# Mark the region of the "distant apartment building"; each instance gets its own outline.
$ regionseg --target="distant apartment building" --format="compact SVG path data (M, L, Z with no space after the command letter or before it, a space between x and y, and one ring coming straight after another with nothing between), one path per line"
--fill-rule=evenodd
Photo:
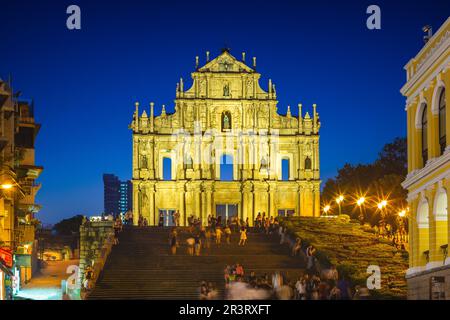
M113 174L103 174L104 190L104 214L111 214L117 216L121 213L126 213L132 209L131 204L132 204L131 199L132 186L129 180L125 181L121 181L118 177Z

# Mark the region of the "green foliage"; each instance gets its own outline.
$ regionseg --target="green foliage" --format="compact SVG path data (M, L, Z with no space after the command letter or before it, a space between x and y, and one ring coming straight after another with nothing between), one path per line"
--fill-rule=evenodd
M67 219L63 219L63 220L54 225L53 230L55 230L58 234L63 235L68 235L77 234L79 231L80 227L82 223L83 217L82 215L77 215L75 216Z
M337 221L343 223L349 223L351 218L349 217L351 216L344 214L342 214L337 217Z
M367 267L371 265L379 265L382 275L382 287L380 291L372 291L372 296L380 299L391 298L406 298L406 286L405 273L408 266L408 252L397 250L389 241L378 238L374 233L374 229L368 224L362 226L358 223L344 223L332 218L317 218L295 217L283 220L283 225L288 226L290 232L301 238L305 245L314 245L317 249L316 256L322 267L327 268L331 263L336 266L341 277L346 276L355 285L366 285L367 276Z

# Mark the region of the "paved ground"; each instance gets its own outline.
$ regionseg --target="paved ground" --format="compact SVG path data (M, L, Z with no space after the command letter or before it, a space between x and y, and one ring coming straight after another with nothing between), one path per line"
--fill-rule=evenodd
M42 269L32 278L30 282L22 287L17 296L17 297L21 299L44 300L62 300L61 283L62 280L67 280L70 275L66 273L67 269L70 265L78 265L79 260L69 260L67 261L48 261L46 267Z

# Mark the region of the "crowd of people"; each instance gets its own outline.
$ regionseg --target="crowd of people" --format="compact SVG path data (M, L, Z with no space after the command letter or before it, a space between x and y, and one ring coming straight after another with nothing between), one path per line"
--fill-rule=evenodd
M289 279L284 273L265 274L257 275L252 271L246 274L242 265L238 263L226 266L224 270L225 294L225 299L251 299L312 300L334 300L367 299L371 296L367 288L359 286L353 287L346 276L340 277L336 266L331 266L327 269L322 269L316 257L317 251L315 247L303 242L301 238L292 236L285 227L280 224L277 218L258 213L254 221L252 232L264 233L268 236L277 235L280 245L289 247L290 255L305 260L306 268L297 279ZM175 226L171 229L169 236L170 254L175 255L180 245L180 232L187 232L185 244L187 254L191 256L200 256L204 250L209 250L213 244L217 247L231 244L231 233L239 233L239 246L245 246L248 237L249 225L248 217L245 221L235 216L224 219L220 217L207 216L207 226L202 225L201 220L193 216L187 217L188 227L187 231L179 230L179 214L175 213L173 217ZM199 296L201 300L212 300L218 298L218 291L214 284L210 282L203 281L199 288ZM118 219L115 225L116 238L122 227L122 220ZM146 226L145 218L139 218L139 225ZM126 216L126 223L133 219ZM395 244L395 236L391 237Z
M297 279L290 279L284 274L280 272L276 272L270 275L268 274L257 275L252 270L248 275L244 271L244 267L238 263L232 266L226 266L224 270L225 291L225 299L269 299L292 300L361 300L370 299L370 292L366 287L360 286L353 287L349 279L344 275L340 276L336 266L332 265L328 269L323 269L318 262L316 255L317 251L315 247L302 242L298 236L294 238L289 234L287 229L277 223L277 219L273 219L274 223L270 224L266 231L266 220L261 215L261 223L255 223L256 230L263 230L268 234L276 234L280 240L280 245L288 245L291 256L296 256L306 261L306 270L299 275Z
M248 222L240 221L235 217L231 217L223 222L221 217L214 217L208 216L208 226L202 226L200 220L192 216L191 215L188 219L189 226L187 230L186 249L187 254L193 256L200 256L202 251L205 249L209 250L211 248L211 244L214 243L216 247L220 247L224 242L227 246L231 244L231 237L233 232L239 232L239 239L238 246L245 246L248 239ZM173 255L177 254L177 249L181 246L179 239L180 237L178 228L176 226L171 228L169 235L169 239L170 253Z

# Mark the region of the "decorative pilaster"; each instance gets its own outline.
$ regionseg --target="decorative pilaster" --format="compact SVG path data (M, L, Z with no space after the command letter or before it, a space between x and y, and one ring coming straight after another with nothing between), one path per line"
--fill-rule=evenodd
M417 212L419 201L419 197L416 196L416 199L410 200L408 204L410 208L410 212L413 213L408 217L409 243L409 264L410 268L418 267L420 259L419 258L420 253L419 250L419 234L417 218Z
M157 226L159 223L159 216L156 214L155 209L155 184L154 182L150 182L147 187L148 196L149 200L149 224L152 225Z

